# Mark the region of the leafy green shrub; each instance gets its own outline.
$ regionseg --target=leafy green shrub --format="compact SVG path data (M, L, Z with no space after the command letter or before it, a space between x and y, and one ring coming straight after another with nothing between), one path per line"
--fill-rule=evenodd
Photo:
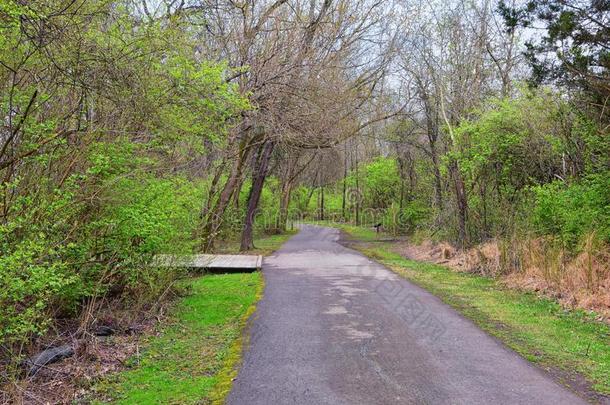
M23 4L12 1L0 2L0 80L0 110L3 117L9 117L0 132L0 308L0 346L5 348L0 363L7 360L4 355L44 333L55 315L74 315L86 302L111 293L127 299L168 286L169 271L148 267L149 260L154 254L190 252L194 246L205 192L203 182L190 180L206 176L193 168L192 162L201 162L203 156L217 156L209 149L220 150L242 111L250 108L249 100L227 76L233 73L227 64L204 60L193 49L199 45L193 35L180 24L143 23L122 4L111 2L87 2L76 5L53 0Z
M33 205L34 196L23 197L22 203L13 205L15 213L11 221L0 226L0 335L0 341L8 345L23 343L32 336L44 333L54 314L73 312L83 300L104 294L114 287L145 291L156 288L154 279L165 276L146 264L155 253L180 253L191 252L196 241L193 235L198 223L196 215L202 199L201 187L181 177L162 179L147 175L115 179L102 187L97 197L104 201L103 205L78 202L74 192L58 192L37 200L37 204Z
M398 196L400 188L400 177L398 173L397 161L393 158L379 157L369 163L363 164L358 174L359 178L359 182L358 191L360 195L352 195L351 199L360 198L361 206L374 209L381 209L389 207L392 201L396 200ZM351 172L346 179L346 184L353 194L356 189L356 172Z
M196 246L192 236L198 222L198 211L203 197L197 185L181 177L165 179L146 178L142 179L122 179L114 183L112 194L116 200L105 207L102 216L102 221L112 224L113 228L106 242L108 248L123 254L122 259L134 256L144 256L160 252L169 253L181 253L190 252Z
M27 239L12 247L10 254L6 254L2 245L3 253L0 257L0 325L0 341L9 347L16 343L21 343L31 335L44 333L50 320L46 313L54 304L70 295L70 289L75 287L78 282L78 277L70 273L67 262L57 259L61 252L51 246L42 233ZM0 236L5 236L4 229L0 231Z
M386 230L393 234L411 234L430 218L431 209L418 201L414 201L406 204L401 210L397 203L393 203L386 211L382 222Z
M535 203L532 218L533 224L538 233L558 236L566 247L574 249L585 234L594 230L600 239L610 243L610 171L589 176L581 180L568 185L561 181L557 181L533 188Z
M607 173L610 151L610 142L605 131L550 89L529 90L523 89L516 98L492 99L469 120L465 120L455 129L456 142L449 156L458 164L466 186L468 201L468 230L472 239L482 241L492 237L511 234L516 226L535 227L539 233L558 235L565 245L573 248L584 233L598 229L602 234L607 232L600 217L606 200L602 173ZM536 204L535 223L519 224L517 218L524 213L527 217L531 208L528 201L530 190L534 190Z

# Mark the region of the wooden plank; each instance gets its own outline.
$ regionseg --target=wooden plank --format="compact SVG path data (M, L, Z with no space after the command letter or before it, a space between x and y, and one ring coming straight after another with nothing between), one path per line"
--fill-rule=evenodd
M262 265L262 256L258 255L221 255L200 254L196 255L156 255L151 265L159 267L182 267L208 269L259 269Z

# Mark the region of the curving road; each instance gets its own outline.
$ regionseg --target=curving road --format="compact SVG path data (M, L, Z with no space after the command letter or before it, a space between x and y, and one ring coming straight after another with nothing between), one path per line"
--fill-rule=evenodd
M583 400L556 383L541 371L485 333L434 296L360 254L339 244L339 231L329 228L304 226L301 231L264 262L263 269L266 281L264 296L250 325L250 342L244 357L244 361L227 402L236 405L322 404L582 404Z

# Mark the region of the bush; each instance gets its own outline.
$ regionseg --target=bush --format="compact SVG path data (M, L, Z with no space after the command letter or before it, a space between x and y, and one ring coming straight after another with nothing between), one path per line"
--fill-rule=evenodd
M394 203L385 211L385 215L383 221L383 225L387 231L393 234L411 234L430 218L431 210L422 203L417 201L414 201L409 203L401 210L398 204Z
M177 20L167 25L157 20L147 23L136 17L127 4L112 2L69 3L52 0L22 4L11 0L0 2L0 113L3 118L0 141L0 344L9 350L46 330L54 314L75 314L82 303L109 292L133 296L167 285L156 281L168 275L144 265L154 253L190 251L197 238L193 237L202 207L203 187L186 178L204 177L226 142L228 133L244 111L250 108L248 98L226 76L234 74L227 64L206 60L193 50L199 46L196 38Z
M363 207L375 209L384 209L397 199L400 186L400 178L398 171L396 160L392 158L379 157L372 162L362 165L360 176L359 184ZM346 180L348 188L355 189L356 182L355 173L351 173ZM354 196L354 198L360 198L360 196Z
M6 252L3 245L3 251L0 257L0 308L0 341L7 347L25 342L30 336L44 333L50 321L48 310L59 301L71 302L74 297L71 291L78 286L78 277L70 272L67 262L60 259L61 252L53 248L43 234L31 236L12 247L11 252ZM0 231L0 236L5 236L5 232Z
M155 279L163 275L146 266L149 260L155 253L180 253L191 252L195 241L193 234L198 223L192 215L197 212L203 197L199 186L179 177L165 179L148 176L114 178L102 187L95 204L77 199L75 192L56 192L44 197L32 195L22 198L21 202L13 205L14 215L0 229L0 341L8 347L25 343L33 336L44 334L54 315L74 313L82 301L105 294L112 289L137 291L141 294L158 287ZM75 190L76 182L70 189Z
M610 172L606 172L589 176L579 181L569 184L558 181L533 188L535 203L532 218L536 231L540 234L557 236L567 248L572 249L576 248L579 242L587 233L595 231L601 240L610 243Z

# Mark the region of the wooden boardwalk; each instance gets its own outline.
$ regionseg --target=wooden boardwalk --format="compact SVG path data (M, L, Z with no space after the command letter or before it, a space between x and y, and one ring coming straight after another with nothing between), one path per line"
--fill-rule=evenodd
M216 269L239 270L256 270L261 268L262 264L262 256L258 255L224 255L202 254L195 255L157 255L152 262L153 266L162 267L183 267L197 269L218 270Z

